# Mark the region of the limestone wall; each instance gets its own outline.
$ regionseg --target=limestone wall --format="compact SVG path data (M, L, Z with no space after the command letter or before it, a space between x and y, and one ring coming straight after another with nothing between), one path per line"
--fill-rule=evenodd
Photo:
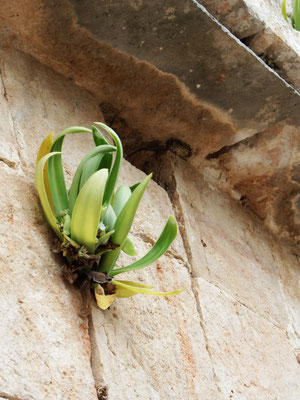
M89 125L96 120L103 120L97 100L90 94L23 53L7 49L1 50L0 127L1 137L0 160L1 197L0 352L0 398L12 400L74 400L195 399L216 400L235 399L298 400L300 396L299 350L300 346L300 295L298 258L289 253L275 238L266 233L262 224L252 214L219 191L185 161L167 153L151 164L162 187L153 182L149 185L132 231L139 256L143 255L158 236L169 214L175 213L180 226L180 232L170 251L150 268L130 274L130 278L150 283L162 291L186 285L185 292L171 298L154 298L142 295L116 301L108 311L104 312L94 307L89 318L79 318L80 296L76 289L66 283L59 272L63 261L51 252L52 233L46 225L34 183L35 158L40 142L52 130L57 132L70 125ZM66 140L72 141L71 149L64 161L68 178L81 156L92 144L89 140L80 136ZM145 174L124 160L124 168L119 182L136 183Z

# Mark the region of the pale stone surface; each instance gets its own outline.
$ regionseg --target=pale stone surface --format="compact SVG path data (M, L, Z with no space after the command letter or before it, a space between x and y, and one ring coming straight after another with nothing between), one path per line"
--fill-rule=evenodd
M13 120L13 134L18 141L22 167L28 174L34 172L35 160L38 149L42 141L50 132L55 131L55 135L70 126L75 125L91 127L93 121L102 120L102 115L93 97L87 92L77 87L48 68L42 66L31 57L15 50L4 50L0 53L5 67L5 73L1 77L5 85L11 117L8 121ZM67 160L67 175L77 166L80 159L92 145L92 136L88 134L75 134L76 138L67 137L65 142L72 142L72 151L66 150L63 158ZM77 157L72 156L76 150ZM69 149L65 144L64 148Z
M219 387L225 399L250 400L258 399L275 400L298 400L300 396L300 369L292 349L287 340L285 332L259 316L216 287L201 279L197 279L199 301L202 313L204 330L208 339L208 346L213 362Z
M264 227L240 206L216 189L208 185L197 171L182 160L177 159L175 164L173 164L177 196L174 197L174 204L177 208L177 213L181 214L181 223L190 256L193 274L204 278L222 289L227 291L239 301L266 318L281 326L287 326L287 317L279 282L279 273L270 248L270 242L268 236L264 231Z
M219 394L215 384L211 365L202 330L194 296L191 289L189 272L178 260L164 256L153 265L140 271L117 275L119 279L137 280L154 285L154 288L163 291L172 290L186 285L187 289L182 293L170 298L154 297L140 294L126 299L117 299L113 304L110 309L104 312L93 307L91 319L92 323L91 329L93 354L92 361L97 386L107 386L109 400L120 399L120 393L123 400L138 399L168 399L173 400L184 399L188 400L205 399L220 399ZM143 255L150 246L135 238L138 255Z
M90 347L87 329L87 322L78 317L80 302L78 293L63 282L57 264L58 259L51 254L51 236L40 209L34 185L22 174L9 168L5 165L1 165L1 186L10 190L1 191L1 253L0 304L1 312L0 332L1 340L0 357L1 361L0 376L0 392L12 398L39 400L45 398L61 400L70 399L96 399L93 378L90 365Z
M34 167L37 150L44 137L53 129L62 129L74 123L85 123L88 118L100 118L101 114L91 100L91 96L83 90L73 87L69 81L59 76L22 53L5 51L1 53L2 58L2 79L5 89L5 95L0 104L2 139L0 160L1 199L1 252L0 305L1 311L0 334L1 340L0 395L11 399L34 400L48 399L59 400L96 400L96 395L90 361L90 342L88 332L87 321L78 317L80 306L80 298L78 292L63 281L58 267L61 261L58 257L54 257L51 250L53 236L48 228L41 209L34 184ZM87 142L78 137L73 144L73 155L67 164L69 169L73 168L72 162L78 161L80 150L87 147Z

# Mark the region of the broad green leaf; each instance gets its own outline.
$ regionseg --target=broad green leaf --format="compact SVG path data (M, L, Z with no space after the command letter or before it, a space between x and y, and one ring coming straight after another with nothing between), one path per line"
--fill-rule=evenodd
M97 304L97 305L100 309L105 310L111 306L116 297L116 294L110 295L105 295L104 290L101 286L100 284L95 284L94 291L95 296Z
M186 287L181 288L177 290L168 292L160 292L152 291L151 289L135 286L131 283L136 284L136 282L129 283L131 284L126 284L116 280L112 280L111 283L117 286L117 291L119 287L120 287L136 293L140 293L158 296L170 296L175 295L183 291Z
M293 14L294 20L294 28L299 31L300 31L300 0L294 0Z
M128 255L132 256L136 256L137 254L135 250L134 245L130 238L129 239L128 235L124 242L122 247L122 251Z
M283 0L282 5L282 13L286 21L288 22L287 14L286 9L286 0Z
M57 152L53 152L48 154L41 158L36 167L36 175L35 177L36 181L36 185L42 206L47 220L49 224L61 241L63 240L62 235L58 227L56 217L51 207L47 193L45 184L44 173L47 161L52 157L55 158L61 154Z
M79 190L80 192L80 190L92 174L96 172L99 168L100 162L102 160L103 156L102 154L98 154L98 155L93 157L86 161L86 162L83 167L80 179Z
M57 157L49 159L48 168L49 183L50 187L52 200L56 211L57 215L60 216L61 212L69 208L68 195L66 188L63 169L62 164L61 154ZM76 127L71 127L65 130L58 135L54 141L51 148L51 152L61 152L64 138L67 134L80 133L85 133L83 132L91 133L92 131L84 127L78 127L74 126Z
M131 195L131 191L129 187L125 185L121 185L117 190L114 199L113 204L113 208L115 212L115 213L117 217L120 213L122 209L130 197Z
M112 206L110 204L107 208L107 210L103 217L102 221L109 231L111 231L113 228L117 217L116 216Z
M102 133L97 127L93 126L92 125L92 129L94 142L96 146L103 145L109 145L109 143L106 139Z
M103 157L99 165L98 169L108 169L110 171L112 166L113 156L113 154L111 153L106 153Z
M139 187L137 186L142 182L139 182L131 186L130 187L131 192L132 192L137 188L135 187Z
M111 237L111 242L120 246L118 249L111 251L107 253L102 257L100 261L99 270L103 272L110 272L114 266L126 238L128 234L130 229L139 204L142 197L149 181L153 175L151 174L146 177L134 191L131 196L128 200L117 218L113 228L115 232Z
M116 148L114 146L106 145L102 145L92 149L81 161L77 168L76 172L75 172L71 186L69 192L69 209L72 216L72 214L73 210L77 196L78 196L80 184L80 180L83 169L86 163L87 162L95 156L99 154L104 154L110 152L115 151Z
M93 174L88 180L79 193L74 206L71 222L71 238L80 244L85 246L90 253L94 253L99 222L104 191L108 175L108 171L103 169Z
M110 128L106 125L102 123L98 122L95 122L95 126L96 125L105 130L113 139L117 148L115 160L111 171L108 179L103 200L103 204L109 204L112 195L118 178L122 160L123 156L123 151L122 144L118 135Z
M139 269L146 267L154 262L166 252L172 242L175 238L177 233L177 224L175 218L171 215L168 220L165 226L163 231L155 244L149 252L143 257L139 260L125 267L119 268L114 270L110 272L110 276L114 276L121 273Z
M51 132L44 140L41 145L39 149L36 161L36 165L40 160L41 158L50 152L52 146L53 138L53 133L55 132ZM44 178L45 186L48 198L52 211L55 213L55 211L51 195L49 183L48 172L48 160L45 165L44 172Z

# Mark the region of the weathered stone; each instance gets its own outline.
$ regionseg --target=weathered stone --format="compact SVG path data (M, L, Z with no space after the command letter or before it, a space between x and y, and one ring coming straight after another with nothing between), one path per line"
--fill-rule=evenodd
M240 193L244 205L248 207L263 220L270 230L280 237L293 240L296 244L300 244L300 235L299 231L300 225L300 205L298 201L300 194L300 178L299 174L300 156L300 149L299 130L285 121L269 130L229 148L219 154L217 159L226 172L227 179L234 188Z
M0 356L1 361L0 382L0 393L11 398L37 400L45 398L54 399L96 399L93 376L90 365L90 344L87 329L87 322L78 317L80 302L78 293L63 282L57 263L58 259L51 254L51 235L41 212L34 185L22 174L0 163L1 186L7 190L1 190L1 246L0 311L1 315L0 330L1 341Z
M273 69L288 82L292 85L299 91L300 87L299 69L300 65L299 57L300 53L299 33L292 28L291 22L286 22L282 14L281 9L282 0L220 0L199 0L217 19L248 46ZM288 12L292 12L292 6L293 0L287 0L287 7Z
M286 337L286 333L232 298L221 290L201 279L197 279L198 293L203 320L203 325L206 335L210 352L219 386L224 398L249 400L258 399L282 399L297 400L300 395L300 370L294 354Z
M91 329L92 347L93 351L92 362L97 387L107 387L109 400L119 399L130 400L135 398L144 399L195 399L204 398L211 399L220 398L215 384L211 365L205 342L195 301L190 283L190 277L188 271L178 260L164 256L153 265L140 271L117 275L117 278L143 282L154 285L155 289L165 291L187 286L186 290L182 293L173 297L166 298L149 296L140 294L130 298L118 299L114 302L110 309L104 312L93 307L91 318L92 322ZM145 253L149 247L142 240L135 238L136 247L139 257ZM126 258L121 264L126 264Z
M264 226L240 205L207 183L199 173L186 162L177 158L166 160L167 164L160 169L166 173L160 175L162 184L166 183L171 172L175 178L172 191L173 204L177 210L176 214L181 226L181 232L185 240L185 244L192 270L193 276L201 277L228 292L239 301L265 318L282 327L286 327L288 322L283 296L280 289L280 276L270 248L271 240L264 230Z
M2 50L1 55L5 73L2 77L6 90L10 113L8 121L12 120L13 126L8 131L12 138L17 138L19 147L8 141L12 151L19 151L22 162L21 168L31 175L34 171L35 162L38 149L42 141L51 131L55 131L55 135L64 129L75 125L91 127L92 123L103 118L95 100L88 92L75 86L68 80L60 76L48 68L43 66L31 57L14 50ZM75 138L66 137L65 142L72 144L72 153L66 144L63 158L67 169L67 177L78 166L80 154L84 155L87 150L92 146L92 135L86 134L80 134ZM73 157L76 151L77 157Z

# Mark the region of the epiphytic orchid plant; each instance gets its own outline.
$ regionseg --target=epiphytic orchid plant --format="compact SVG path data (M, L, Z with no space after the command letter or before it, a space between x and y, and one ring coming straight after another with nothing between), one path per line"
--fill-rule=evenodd
M108 308L117 297L128 297L141 293L160 296L170 296L181 292L184 288L170 292L159 292L153 291L151 286L136 282L118 280L114 278L121 273L141 269L153 263L165 253L176 236L177 232L177 226L174 216L170 216L159 238L150 251L140 259L127 266L116 266L121 250L132 257L136 255L134 246L128 235L139 204L147 185L151 178L151 173L142 181L131 187L123 185L115 189L121 166L123 151L121 142L117 134L110 128L102 123L95 123L91 130L83 127L72 127L63 131L53 141L53 132L41 144L37 157L36 174L36 184L40 199L47 221L55 233L58 239L53 251L63 254L67 261L63 271L65 277L80 288L83 302L81 315L87 315L90 311L91 294L94 293L98 307L104 310ZM65 136L74 133L93 134L95 146L80 162L75 173L69 191L66 187L62 163L62 147ZM104 136L101 130L110 135L116 146L111 146Z

